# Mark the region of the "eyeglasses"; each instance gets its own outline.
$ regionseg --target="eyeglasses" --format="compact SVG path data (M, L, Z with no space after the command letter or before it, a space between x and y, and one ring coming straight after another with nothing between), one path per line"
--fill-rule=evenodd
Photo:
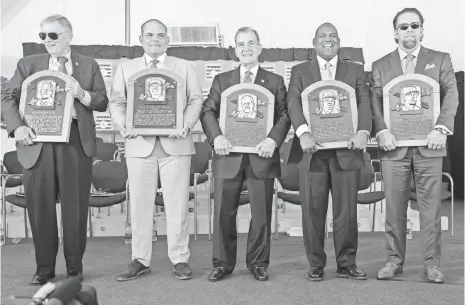
M411 24L406 23L400 24L397 28L403 31L407 30L410 26L413 30L415 30L421 27L421 24L416 22L415 23L411 23Z
M45 40L47 36L51 39L53 40L57 40L59 35L63 34L65 32L60 33L52 32L49 33L41 32L40 31L39 36L41 40Z

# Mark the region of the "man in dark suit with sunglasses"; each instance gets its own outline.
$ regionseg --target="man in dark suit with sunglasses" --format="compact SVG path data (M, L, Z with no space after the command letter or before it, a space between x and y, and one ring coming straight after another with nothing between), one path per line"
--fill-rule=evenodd
M219 281L233 272L236 263L237 249L237 240L236 217L243 183L246 178L250 197L251 219L247 244L246 265L257 281L266 281L269 277L267 270L270 257L270 244L274 178L279 176L281 171L280 165L279 148L284 141L290 127L290 123L285 100L286 88L282 77L267 71L260 67L258 63L258 58L261 52L260 40L257 31L248 27L238 29L235 38L236 46L235 51L240 63L239 68L215 76L209 95L205 101L201 118L202 127L210 144L214 147L213 170L215 192L214 197L215 206L213 244L213 269L209 277L210 282ZM230 87L242 83L253 83L268 89L275 97L273 126L267 137L256 146L257 153L230 153L231 143L222 133L218 121L220 114L221 94ZM244 109L248 113L253 112L249 109Z
M288 157L288 163L298 165L300 169L300 189L304 243L310 267L308 278L313 281L323 280L326 263L326 254L324 249L325 233L325 225L328 206L329 190L332 194L332 200L334 240L337 266L337 277L361 280L366 279L366 273L356 266L356 257L358 246L357 205L357 197L360 175L360 169L364 164L364 158L362 150L366 147L371 128L371 113L366 76L362 65L344 61L338 54L340 41L337 30L331 23L324 23L318 27L312 43L317 53L311 59L292 68L287 99L290 119L296 133ZM317 137L309 130L303 111L301 94L308 86L323 80L337 80L347 84L355 89L358 113L358 121L357 132L348 142L346 148L320 150L320 144Z
M386 220L385 225L387 258L385 266L378 272L378 279L391 279L403 272L403 265L405 260L406 242L407 210L412 176L413 172L420 213L420 224L422 240L423 261L428 282L443 283L443 275L439 268L441 252L441 190L443 157L447 155L446 146L447 135L452 135L454 130L454 119L458 103L458 94L455 75L449 54L436 51L421 46L424 20L422 15L416 8L406 8L396 14L393 21L395 40L398 45L397 49L373 63L372 72L370 76L371 99L374 129L379 144L386 198ZM415 74L425 75L435 80L440 84L441 98L441 106L440 113L433 130L427 135L428 145L421 147L396 147L396 140L387 128L383 115L383 91L383 87L395 78L404 74Z
M70 42L73 37L72 26L66 17L59 15L51 15L42 21L40 36L48 53L29 56L19 61L14 75L6 85L2 97L2 110L9 136L15 138L19 162L23 167L23 182L25 190L27 209L33 237L37 269L31 281L31 285L42 285L55 276L55 265L58 248L58 235L56 213L56 203L58 197L61 203L63 227L63 243L68 277L77 277L82 280L82 260L86 246L88 208L93 158L96 154L96 135L93 111L106 111L108 102L104 81L99 67L95 60L71 51ZM70 75L72 80L66 84L65 90L73 95L72 119L69 143L60 143L34 142L35 136L34 131L23 122L18 109L21 96L21 88L25 78L44 70L56 70Z

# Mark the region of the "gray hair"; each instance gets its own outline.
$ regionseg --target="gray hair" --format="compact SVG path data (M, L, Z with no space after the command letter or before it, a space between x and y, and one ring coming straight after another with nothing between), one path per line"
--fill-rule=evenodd
M73 31L72 26L68 19L65 17L59 14L54 14L45 18L40 24L40 26L42 26L49 23L56 22L60 23L60 24L72 33Z
M242 28L238 29L235 35L235 42L237 41L237 37L239 33L252 33L256 36L258 44L260 44L260 40L258 32L253 28L249 27L240 27Z

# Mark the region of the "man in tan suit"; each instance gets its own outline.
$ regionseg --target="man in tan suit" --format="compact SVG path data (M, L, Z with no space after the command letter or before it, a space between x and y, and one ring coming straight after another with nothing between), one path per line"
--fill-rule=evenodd
M452 135L454 128L454 119L458 104L458 95L456 79L449 54L425 48L421 45L424 19L421 13L415 8L406 8L395 15L393 22L395 38L398 48L377 61L373 63L370 81L374 131L381 149L380 154L386 197L386 225L385 223L387 259L386 265L378 272L378 279L391 279L403 272L403 265L405 260L407 211L411 180L413 172L420 213L421 240L425 269L428 281L436 283L443 283L443 275L439 268L441 252L441 182L443 157L447 155L446 146L447 135ZM423 147L397 147L394 135L387 129L383 114L383 87L396 77L412 73L426 75L439 83L441 90L441 106L440 113L433 130L427 135L428 145ZM413 106L409 110L416 110Z
M169 41L166 26L158 20L152 19L145 22L141 27L141 34L139 38L145 52L144 56L121 63L116 70L113 81L109 109L112 119L126 140L125 147L125 155L127 159L129 186L131 201L132 251L132 260L127 270L118 277L119 281L131 280L149 272L152 253L152 239L153 211L159 176L163 187L163 197L165 205L167 228L168 256L173 264L176 278L181 279L191 279L192 273L187 263L190 255L188 244L189 240L188 219L189 184L191 157L195 152L191 131L198 120L203 104L200 84L192 64L184 60L165 55ZM157 68L170 70L184 79L186 91L186 103L184 113L184 129L167 137L157 136L140 136L136 134L126 132L126 115L128 83L129 78L136 73L149 68Z

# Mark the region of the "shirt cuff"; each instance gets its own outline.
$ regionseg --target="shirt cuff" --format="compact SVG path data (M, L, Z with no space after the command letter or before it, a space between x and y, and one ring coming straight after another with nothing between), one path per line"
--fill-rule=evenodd
M88 107L89 107L89 106L91 102L91 98L89 92L88 92L84 90L83 89L84 93L84 96L80 101L82 104Z
M446 126L442 125L437 125L433 128L436 129L442 129L446 131L447 133L447 135L453 135L453 131L452 133Z
M388 129L384 129L380 131L376 134L376 137L377 139L380 134L388 131Z
M302 124L302 125L298 127L296 131L296 135L300 138L300 137L303 133L308 132L310 133L310 131L307 125L306 124Z

